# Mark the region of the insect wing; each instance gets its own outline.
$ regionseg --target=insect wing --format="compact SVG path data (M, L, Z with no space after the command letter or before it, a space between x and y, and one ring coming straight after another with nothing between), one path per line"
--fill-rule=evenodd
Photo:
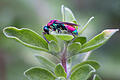
M65 24L73 26L79 26L77 24L66 22L57 21L54 23L59 24Z
M79 26L79 25L72 23L67 22L63 22L63 24L65 24L73 26Z

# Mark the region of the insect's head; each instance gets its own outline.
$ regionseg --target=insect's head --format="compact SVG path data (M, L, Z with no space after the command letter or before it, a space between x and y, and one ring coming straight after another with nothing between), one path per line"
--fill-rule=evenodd
M45 33L49 34L49 27L48 26L44 26L43 29Z

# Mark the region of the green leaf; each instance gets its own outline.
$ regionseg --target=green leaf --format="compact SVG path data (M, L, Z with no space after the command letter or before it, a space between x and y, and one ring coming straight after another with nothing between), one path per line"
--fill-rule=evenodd
M65 7L64 6L63 4L61 7L62 17L63 15L63 21L66 22L72 22L76 24L78 24L72 12L69 8ZM78 26L74 26L77 28L78 30Z
M61 64L58 64L55 69L55 73L57 77L65 77L66 79L67 75L64 69Z
M19 28L11 27L7 27L3 29L3 32L6 37L14 39L26 46L31 48L44 51L48 51L48 43L39 35L35 32L29 29L25 28L17 29Z
M54 72L54 70L56 66L56 64L44 57L43 56L35 55L35 56L38 60L40 62L41 66L50 71Z
M67 51L68 49L68 57L70 57L76 55L78 52L79 54L79 52L81 48L81 44L78 42L74 42L76 43L72 43L69 45Z
M93 78L93 80L102 80L99 76L95 74Z
M77 34L79 35L86 29L88 25L91 21L93 19L94 19L93 15L83 27L79 33Z
M75 42L80 42L83 46L84 42L85 44L87 40L86 37L77 37L72 41Z
M59 42L57 40L53 35L49 34L44 34L45 38L49 41L54 40L52 41Z
M58 54L61 50L60 51L60 46L54 41L50 41L49 45L48 43L49 52L51 52L51 54L57 56L55 55L59 55Z
M53 74L46 70L41 68L30 68L32 69L27 69L29 70L25 71L25 73L24 73L26 77L30 80L55 80L56 78Z
M73 35L65 34L51 34L61 39L62 40L68 41L73 39L75 37Z
M41 56L49 60L50 61L51 61L55 64L61 63L60 62L60 58L59 58L55 56L50 54L51 53L45 52L40 52L39 54L35 54L35 56L38 56L36 55Z
M63 77L57 77L59 78L55 79L56 80L67 80Z
M95 49L103 45L104 43L105 45L105 42L109 40L112 35L120 29L107 29L105 30L93 38L82 46L82 48L80 52L87 52L91 50Z
M65 21L65 12L64 5L62 5L61 8L62 18L63 20L61 21Z
M91 65L91 66L97 70L100 66L96 61L85 61L83 62L78 64L72 67L71 72L75 71L77 69L81 66L87 64Z
M94 71L95 73L95 69L91 66L86 64L86 65L81 66L73 72L72 73L70 77L71 80L86 80L91 76Z

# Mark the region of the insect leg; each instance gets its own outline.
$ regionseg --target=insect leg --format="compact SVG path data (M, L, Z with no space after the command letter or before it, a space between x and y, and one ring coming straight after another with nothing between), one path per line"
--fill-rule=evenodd
M61 29L59 27L58 29L58 33L62 33Z
M44 35L47 34L43 32L43 37L49 44L49 42Z

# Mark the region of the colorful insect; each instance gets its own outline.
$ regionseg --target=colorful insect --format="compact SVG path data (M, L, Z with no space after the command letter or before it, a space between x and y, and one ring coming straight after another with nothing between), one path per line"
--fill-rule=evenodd
M52 31L56 31L57 30L59 34L61 31L61 30L65 30L73 34L74 35L78 35L78 33L75 27L75 26L79 26L77 24L66 22L62 22L58 20L52 20L47 24L48 25L43 27L43 28L45 35L46 33L49 34L49 30L51 29Z

